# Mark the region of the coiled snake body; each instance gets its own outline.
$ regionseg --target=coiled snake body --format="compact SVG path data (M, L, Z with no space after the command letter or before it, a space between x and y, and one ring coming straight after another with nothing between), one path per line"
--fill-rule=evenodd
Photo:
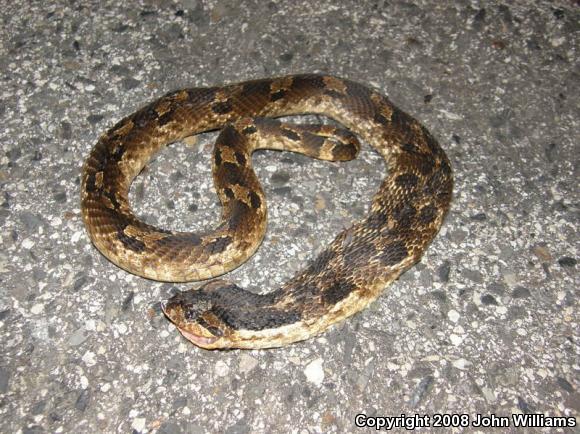
M347 160L355 157L359 146L353 134L343 129L320 125L297 125L280 122L271 118L305 113L326 115L338 121L370 143L387 161L388 173L372 202L368 215L345 230L302 271L281 287L265 294L255 294L222 280L211 281L199 289L178 293L163 305L164 313L192 343L204 348L260 348L280 346L319 334L333 324L363 309L378 296L387 285L418 260L439 229L450 204L452 189L452 172L446 155L428 131L378 92L351 81L323 75L296 75L285 77L252 81L220 87L187 89L169 93L119 122L101 137L87 159L82 172L81 199L82 215L92 242L110 260L127 271L152 279L175 282L208 279L230 271L250 257L260 244L266 229L266 207L264 194L251 166L251 152L261 148L289 150L328 160ZM223 209L223 221L214 229L199 233L173 232L153 227L138 220L129 207L128 193L131 183L155 152L167 144L197 133L222 128L213 153L213 177Z

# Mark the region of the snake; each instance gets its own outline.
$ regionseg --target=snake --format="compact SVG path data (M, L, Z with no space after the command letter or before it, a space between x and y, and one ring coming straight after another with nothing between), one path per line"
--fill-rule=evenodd
M85 161L81 177L81 212L90 240L107 259L128 272L153 280L172 282L208 280L198 288L178 292L161 304L162 311L188 341L204 349L250 349L279 347L319 335L333 325L364 309L406 270L418 261L440 229L451 203L453 179L450 161L436 139L421 123L393 104L378 90L348 79L318 74L299 74L209 87L186 88L170 92L122 119L100 137ZM252 167L252 151L263 149L297 152L315 158L332 161L345 161L357 157L362 140L382 156L386 163L386 174L372 200L366 215L346 228L299 272L279 287L267 291L251 292L227 280L218 277L239 266L255 252L264 238L267 222L266 196ZM217 225L198 232L169 231L143 222L132 212L128 197L131 183L155 154L169 144L200 133L220 129L211 157L213 181L222 207L222 217ZM277 118L304 114L321 115L336 121L337 125L289 123Z

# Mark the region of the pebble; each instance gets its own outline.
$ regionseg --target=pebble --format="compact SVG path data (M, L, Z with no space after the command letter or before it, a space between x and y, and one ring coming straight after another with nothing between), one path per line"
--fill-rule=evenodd
M82 236L84 232L82 231L77 231L72 235L71 240L71 242L74 243L78 242L81 237Z
M91 351L87 351L82 357L83 362L88 366L90 367L95 365L97 362L95 353Z
M447 313L447 315L450 321L454 322L452 323L457 323L460 317L460 314L456 311L452 309Z
M321 195L317 195L315 201L315 209L318 211L324 210L326 207L326 202L325 198Z
M31 313L37 315L43 312L44 308L44 305L39 303L32 306L31 311Z
M43 225L43 220L39 217L31 212L27 211L21 212L20 219L28 233L33 233L37 231L39 227Z
M512 293L512 297L517 299L518 298L526 298L530 296L531 295L529 290L526 288L521 286L517 286Z
M566 256L559 259L558 262L562 267L573 267L577 264L577 260L571 257Z
M87 389L83 389L79 394L75 403L75 408L80 411L85 411L88 406L90 399L90 391Z
M453 345L458 346L463 342L463 337L459 336L455 334L451 334L449 337Z
M490 388L483 386L485 387L481 387L481 391L488 404L495 402L496 398L495 393Z
M325 375L323 368L323 361L321 358L317 358L308 364L303 371L308 381L320 387L324 379Z
M463 358L459 358L452 362L452 365L458 369L463 370L468 366L472 364L471 363Z
M481 297L481 302L485 305L496 305L497 307L498 303L497 300L493 296L489 294L486 294Z
M138 432L142 432L145 428L146 423L146 419L144 418L134 418L131 425L132 429Z
M434 381L434 377L430 375L421 379L421 380L415 389L411 398L409 404L413 407L417 406L423 399L428 392L430 388Z
M224 361L220 360L216 363L215 368L215 374L219 377L224 377L228 375L230 370L228 366Z
M514 273L510 272L505 272L503 275L504 280L505 282L508 286L512 286L516 284L518 280L516 275Z
M36 243L32 240L28 238L24 240L23 239L22 246L23 247L27 249L31 249L35 244Z
M484 280L483 276L479 271L475 270L464 270L463 275L470 280L476 283L483 283Z
M270 180L273 184L277 185L281 185L285 184L290 180L290 176L289 173L282 171L278 171L280 172L276 172L271 176Z
M123 335L127 333L128 329L126 325L124 323L120 323L116 325L116 328L119 333L119 334Z
M242 353L239 360L239 368L240 372L245 373L252 371L258 364L258 360L257 360L251 356L245 353Z
M438 275L441 281L447 283L449 280L450 273L451 269L451 265L449 261L444 261L442 265L439 267L438 271Z
M84 328L80 328L73 332L68 339L69 345L73 346L77 346L83 343L87 338Z
M80 384L82 389L87 389L89 385L89 381L87 377L85 375L81 375L80 378Z

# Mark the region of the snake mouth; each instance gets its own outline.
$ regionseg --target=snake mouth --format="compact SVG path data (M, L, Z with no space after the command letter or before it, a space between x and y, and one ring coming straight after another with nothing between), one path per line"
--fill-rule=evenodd
M178 329L183 336L188 340L194 344L200 347L205 348L211 347L211 345L215 343L219 338L217 337L206 337L197 335L189 331L182 329L178 327Z

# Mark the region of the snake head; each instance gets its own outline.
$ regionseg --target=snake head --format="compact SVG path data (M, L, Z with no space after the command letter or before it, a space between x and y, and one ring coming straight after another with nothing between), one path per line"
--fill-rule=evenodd
M185 338L200 347L208 349L225 348L229 347L227 336L229 332L228 328L212 310L214 306L212 300L216 290L230 286L229 282L220 279L209 282L198 289L192 289L178 293L161 305L164 313L175 325Z

